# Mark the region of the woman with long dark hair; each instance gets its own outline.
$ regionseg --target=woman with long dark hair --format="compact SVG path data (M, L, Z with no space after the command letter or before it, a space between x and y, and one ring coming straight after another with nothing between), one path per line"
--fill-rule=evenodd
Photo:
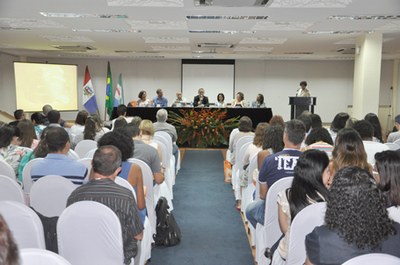
M370 253L383 253L395 256L400 257L400 224L392 221L389 217L386 208L386 199L377 185L372 175L366 170L356 167L347 167L338 171L334 179L327 198L327 207L325 215L325 225L317 227L306 237L307 265L314 264L327 264L332 265L341 264L350 259L357 256Z
M291 188L281 192L278 195L278 214L280 227L284 236L280 241L277 250L274 254L272 264L284 264L284 260L287 258L290 224L298 213L307 206L314 203L325 201L325 199L328 195L328 190L327 188L330 177L329 169L329 159L327 155L324 151L314 149L305 151L299 158L296 166L294 170L294 176Z
M383 143L382 132L381 124L377 115L373 113L369 113L363 118L368 121L372 124L372 125L374 129L374 135L373 140L377 142Z

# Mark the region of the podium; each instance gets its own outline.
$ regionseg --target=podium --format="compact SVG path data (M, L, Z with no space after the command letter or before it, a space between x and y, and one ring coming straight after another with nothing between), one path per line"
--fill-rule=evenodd
M295 119L305 111L309 111L314 114L314 107L316 104L316 97L289 97L289 105L291 105L291 119Z

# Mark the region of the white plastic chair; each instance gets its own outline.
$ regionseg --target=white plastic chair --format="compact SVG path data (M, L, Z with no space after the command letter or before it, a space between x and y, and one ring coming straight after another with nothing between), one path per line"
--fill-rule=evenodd
M73 160L79 160L80 158L79 156L74 150L70 149L67 154L68 157Z
M396 206L392 206L387 209L389 216L393 221L400 223L400 207Z
M143 178L143 184L146 188L146 197L145 197L147 213L148 215L152 230L152 235L156 233L156 220L155 205L154 201L153 184L153 174L149 166L143 161L138 159L133 158L129 158L128 162L138 165L141 169Z
M0 160L0 174L8 177L14 180L17 180L15 172L11 165L9 164L4 160Z
M32 180L30 172L33 165L44 158L36 158L31 160L25 165L25 166L22 172L23 184L23 188L25 199L26 204L29 205L30 205L30 191L33 184L33 180Z
M75 185L69 180L61 176L54 175L50 175L39 178L33 185L31 191L30 198L31 206L38 212L47 217L60 216L60 215L66 207L67 199L77 186Z
M108 207L100 203L92 201L81 201L73 204L65 209L59 218L57 225L58 244L59 254L68 260L71 264L78 265L96 264L97 265L124 264L124 259L123 246L121 224L116 214Z
M81 141L76 145L74 150L78 155L80 158L84 158L86 154L90 151L94 149L97 149L97 142L93 140L89 140L87 139Z
M136 192L129 182L123 178L118 176L115 179L115 183L117 183L117 184L126 188L131 191L132 191L133 195L136 201L137 199Z
M242 173L243 172L244 158L245 153L248 147L251 143L252 142L248 141L241 145L240 150L238 150L236 158L236 162L234 166L233 165L233 169L235 172L233 171L232 176L236 178L234 182L236 183L234 187L235 197L236 198L240 200L241 200L241 191L240 180L240 176Z
M385 143L386 146L390 148L388 149L391 150L395 151L399 149L400 149L400 145L398 145L394 143Z
M372 254L367 254L355 257L349 260L342 264L343 265L375 265L379 264L390 265L399 265L400 263L400 258L388 254L378 253L370 253Z
M240 154L241 149L243 145L250 143L253 141L254 137L253 135L248 135L250 136L244 136L241 138L236 142L235 151L235 156L236 160L232 167L232 187L235 191L239 183L238 184L239 179L239 167L238 162L244 154Z
M273 245L281 237L282 233L279 226L278 215L278 206L277 201L278 193L291 187L293 179L293 177L285 177L275 182L268 190L266 197L265 210L264 221L264 225L257 223L256 230L256 260L259 265L263 265L267 264L267 259L264 254L266 248L271 248Z
M0 175L0 201L6 201L4 200L12 201L16 201L21 203L25 203L24 195L21 186L14 180L7 176Z
M21 265L71 265L71 263L61 256L53 252L46 250L42 249L30 248L20 249Z
M173 154L173 144L171 136L166 132L162 131L155 132L154 139L158 140L164 143L167 149L167 154L169 154L170 160L169 158L170 165L169 163L169 168L170 168L174 176L176 175L175 168L175 158ZM175 183L175 177L172 184L174 185Z
M82 158L77 161L83 164L84 164L87 169L87 175L83 181L83 184L86 184L89 180L92 167L92 158Z
M397 140L393 142L393 143L399 146L400 146L400 139Z
M45 243L43 226L37 214L31 209L27 206L22 203L13 201L0 201L0 213L4 218L8 225L12 233L17 244L20 249L25 248L39 248L44 249L46 248Z
M95 148L89 151L85 154L84 158L88 158L92 159L94 156L95 151L96 153L97 148Z
M233 141L233 140L235 136L239 131L238 128L236 128L232 130L229 137L229 148L232 145ZM226 160L229 162L231 162L231 152L228 147L226 154Z
M323 225L325 216L326 206L326 202L321 202L319 203L311 204L299 212L294 219L291 224L290 230L290 234L288 248L288 253L286 261L286 265L294 265L303 264L306 259L305 238L308 234L312 232L315 227Z

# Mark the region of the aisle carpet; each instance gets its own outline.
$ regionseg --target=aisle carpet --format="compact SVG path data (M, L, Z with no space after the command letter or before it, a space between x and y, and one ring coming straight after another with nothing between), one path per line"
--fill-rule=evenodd
M254 264L251 251L240 214L234 207L234 197L231 186L223 182L223 158L220 150L189 150L185 153L181 168L174 187L174 214L183 234L183 240L178 246L163 248L156 247L152 251L152 257L149 265L234 265L249 265Z

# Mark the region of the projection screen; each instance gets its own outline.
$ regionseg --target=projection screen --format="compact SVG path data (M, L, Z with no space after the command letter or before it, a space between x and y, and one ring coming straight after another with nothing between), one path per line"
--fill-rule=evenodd
M42 110L43 105L48 104L52 105L53 108L62 111L73 111L78 109L77 86L77 65L48 64L38 63L14 62L14 68L16 91L16 101L18 109L22 109L27 112L34 112Z

